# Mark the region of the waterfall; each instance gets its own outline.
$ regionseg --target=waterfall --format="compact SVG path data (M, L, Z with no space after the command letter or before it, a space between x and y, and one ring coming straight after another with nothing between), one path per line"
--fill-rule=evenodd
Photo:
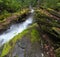
M27 21L21 22L23 23L14 24L9 27L11 28L7 30L2 34L0 36L0 45L2 45L10 40L15 36L19 34L17 33L21 33L23 30L27 29L27 28L31 23L32 25L33 20L33 16L31 15L25 20ZM32 10L31 8L31 14L34 12L33 8Z

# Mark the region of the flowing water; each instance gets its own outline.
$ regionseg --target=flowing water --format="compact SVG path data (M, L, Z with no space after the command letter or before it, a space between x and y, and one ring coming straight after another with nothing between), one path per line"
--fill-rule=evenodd
M20 33L24 30L28 28L27 27L31 24L32 24L33 20L33 15L32 15L34 11L32 8L30 12L31 12L31 13L29 17L23 22L22 23L14 24L9 27L11 28L7 30L2 34L0 36L0 45L1 45L9 41L10 40L19 33Z
M30 41L25 35L20 41L17 42L13 50L12 55L11 57L15 57L16 55L18 55L18 57L44 57L44 55L41 49L40 44L36 43L34 45L31 45L32 43ZM35 11L32 8L30 12L31 14L28 16L28 18L23 22L21 23L14 24L10 26L10 29L7 30L4 33L0 35L0 45L2 45L10 40L15 36L18 35L18 33L21 33L24 30L28 28L28 26L30 26L30 24L32 24L33 23L33 12ZM25 48L23 49L23 48ZM32 49L32 48L34 48ZM17 49L18 48L18 49ZM33 52L32 52L33 51ZM31 52L32 52L32 53Z

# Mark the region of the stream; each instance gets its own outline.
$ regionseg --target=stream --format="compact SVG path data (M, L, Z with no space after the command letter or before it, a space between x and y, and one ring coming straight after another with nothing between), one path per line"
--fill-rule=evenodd
M18 35L19 32L20 34L23 30L27 29L27 28L31 23L32 25L33 19L33 14L34 10L32 8L30 12L31 13L25 21L21 23L14 24L9 27L11 28L7 30L2 34L0 36L0 46L12 39L14 36Z
M32 45L32 44L29 38L26 37L26 34L22 39L17 42L12 52L11 51L12 56L6 55L9 57L15 57L17 55L19 57L45 57L41 48L43 46L41 45L37 42ZM32 8L30 12L31 13L28 17L27 15L27 18L24 22L11 25L10 27L11 28L7 30L2 34L0 34L0 46L12 39L14 36L18 35L18 33L20 33L26 29L29 27L27 26L30 26L33 22L33 14L34 10Z

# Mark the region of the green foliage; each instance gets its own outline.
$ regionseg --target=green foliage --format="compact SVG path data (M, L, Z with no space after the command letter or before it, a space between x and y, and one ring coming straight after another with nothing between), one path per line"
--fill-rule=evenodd
M43 0L43 3L41 3L44 8L53 8L53 9L57 8L57 2L58 4L59 0Z
M57 10L59 10L60 12L60 2L58 3L57 4Z
M60 48L59 48L58 49L57 48L55 52L56 56L56 57L60 57Z
M10 12L14 12L18 10L19 9L21 5L20 4L17 0L0 0L0 9L1 11L6 10Z
M37 0L30 0L30 2L31 6L35 7L37 4Z
M11 16L10 12L9 14L5 9L1 14L0 12L0 22L4 22L5 21L7 17Z
M4 10L6 10L10 12L14 12L23 8L29 7L31 5L32 6L36 6L37 2L37 0L0 0L0 12Z
M4 11L2 10L7 10L9 12L15 12L22 9L23 8L29 7L30 5L35 6L36 4L36 0L35 1L33 0L0 0L0 12Z

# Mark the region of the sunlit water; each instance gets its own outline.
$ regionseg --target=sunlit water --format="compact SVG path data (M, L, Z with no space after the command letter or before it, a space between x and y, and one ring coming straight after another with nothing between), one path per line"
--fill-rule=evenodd
M33 11L35 10L31 9L31 13L35 12Z
M26 19L27 20L23 22L18 24L11 25L10 29L9 29L2 34L0 36L0 45L1 45L9 41L10 40L19 33L20 33L24 30L31 24L32 24L33 20L33 16L31 15ZM31 14L35 11L32 9L31 12Z

